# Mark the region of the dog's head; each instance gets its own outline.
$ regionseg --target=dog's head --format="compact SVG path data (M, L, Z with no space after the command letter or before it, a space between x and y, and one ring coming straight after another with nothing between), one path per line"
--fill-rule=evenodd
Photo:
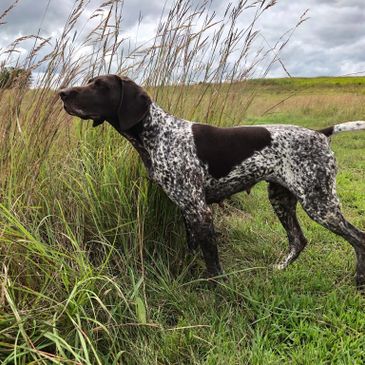
M84 86L61 89L59 94L64 104L65 111L72 115L77 116L83 119L91 119L94 121L93 125L96 126L102 123L106 120L121 132L128 130L141 121L148 113L151 100L144 90L128 78L115 75L106 75L93 78Z

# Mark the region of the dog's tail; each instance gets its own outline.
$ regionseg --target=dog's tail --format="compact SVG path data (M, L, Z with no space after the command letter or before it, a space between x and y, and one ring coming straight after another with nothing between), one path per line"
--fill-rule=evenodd
M352 122L348 122L337 124L333 126L318 130L318 132L322 133L328 137L341 132L347 132L352 131L365 130L365 121L350 121Z

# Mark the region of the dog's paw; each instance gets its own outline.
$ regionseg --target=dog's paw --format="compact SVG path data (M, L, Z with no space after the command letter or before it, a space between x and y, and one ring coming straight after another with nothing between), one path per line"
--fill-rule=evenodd
M199 246L195 241L189 240L187 243L188 251L191 253L195 253L197 250Z
M274 264L273 267L274 271L275 270L281 271L286 269L288 265L289 264L283 263L277 263L279 264Z
M359 291L363 294L365 294L365 275L361 274L357 274L355 278L356 284L358 291Z
M227 282L227 278L223 270L221 269L218 271L212 272L206 271L204 275L204 279L208 281L214 288L215 285L216 287L218 283L222 283Z

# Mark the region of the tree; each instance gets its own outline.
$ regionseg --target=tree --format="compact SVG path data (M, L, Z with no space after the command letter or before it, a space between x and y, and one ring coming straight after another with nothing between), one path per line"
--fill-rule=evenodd
M13 67L2 67L0 70L0 89L8 88L21 87L29 88L31 84L31 71L25 69Z

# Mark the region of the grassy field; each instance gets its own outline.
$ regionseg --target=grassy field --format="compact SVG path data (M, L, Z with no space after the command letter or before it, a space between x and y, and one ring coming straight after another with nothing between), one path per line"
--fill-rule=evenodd
M258 184L249 195L242 193L225 202L224 207L213 206L219 237L219 249L227 279L213 288L203 279L204 265L199 252L194 256L187 254L183 224L179 212L156 186L147 181L146 172L134 150L107 125L93 129L90 124L69 117L61 111L62 119L58 131L47 145L45 135L52 135L52 115L39 114L43 131L21 130L8 140L9 147L2 161L0 221L0 363L5 364L271 364L363 364L365 360L365 298L356 292L353 280L355 257L350 245L310 220L300 208L299 217L309 244L300 258L285 271L274 271L273 266L285 253L287 246L285 233L268 203L265 183ZM211 108L203 102L199 108L191 109L204 84L179 89L185 96L173 111L182 116L221 125L284 123L320 128L341 121L365 118L365 78L298 79L259 80L220 86L220 92L228 95L226 105L214 104ZM331 141L339 164L338 189L346 218L365 230L365 132L335 136ZM159 101L168 111L171 100L161 95ZM2 114L1 125L15 122L4 119ZM55 96L50 92L46 97L56 102ZM19 111L24 121L28 111ZM25 97L32 99L32 92Z

